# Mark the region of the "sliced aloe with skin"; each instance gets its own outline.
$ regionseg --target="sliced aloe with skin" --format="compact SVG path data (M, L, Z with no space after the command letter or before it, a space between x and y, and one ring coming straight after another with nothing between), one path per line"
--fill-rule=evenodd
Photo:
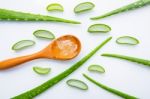
M88 32L93 33L107 33L111 31L111 27L105 24L94 24L90 26L89 25Z
M48 74L51 70L50 68L45 68L36 66L32 68L34 69L33 70L38 74L44 75Z
M135 45L139 44L139 40L133 37L129 36L122 36L118 38L117 37L116 43L121 44L131 45Z
M95 6L93 3L89 2L84 2L79 4L74 8L74 12L77 13L86 12L84 11L92 10Z
M49 40L55 39L55 35L51 32L47 30L36 30L33 34L35 37L40 38L51 39Z
M80 80L75 79L71 79L66 82L67 84L68 85L75 88L83 90L88 90L88 88L87 84Z
M16 43L12 46L12 50L20 50L28 47L31 46L35 45L35 42L31 40L22 40Z
M63 6L61 4L57 3L51 3L53 4L49 4L46 9L48 10L46 11L58 11L63 12L64 10Z
M94 65L90 65L88 68L88 71L94 72L103 73L105 72L105 70L102 66L95 64Z

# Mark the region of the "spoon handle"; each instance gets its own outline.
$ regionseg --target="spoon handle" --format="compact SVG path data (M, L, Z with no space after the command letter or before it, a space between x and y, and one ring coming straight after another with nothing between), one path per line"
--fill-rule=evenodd
M17 65L24 63L28 61L30 61L34 59L40 58L40 53L36 53L34 54L28 55L14 58L5 60L4 61L0 61L0 70L11 68L16 66Z

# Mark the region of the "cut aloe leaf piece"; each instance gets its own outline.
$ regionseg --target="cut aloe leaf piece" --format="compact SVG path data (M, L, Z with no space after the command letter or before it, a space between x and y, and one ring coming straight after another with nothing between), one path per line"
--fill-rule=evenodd
M139 40L133 37L129 36L124 36L117 38L116 43L121 44L134 45L135 45L139 44Z
M86 12L84 11L92 10L95 6L93 3L89 2L84 2L79 4L74 8L74 12L77 13Z
M35 37L40 38L51 39L49 40L55 39L55 37L53 33L47 30L36 30L33 34Z
M111 27L105 24L94 24L92 25L88 28L88 32L93 33L106 33L111 31Z
M123 98L124 99L140 99L132 95L130 95L126 93L122 92L118 90L107 86L101 83L96 81L92 78L88 76L85 74L83 74L84 77L91 82L101 88L107 91L117 95Z
M38 74L40 74L44 75L49 73L51 69L49 68L44 68L35 66L34 68L33 66L33 70Z
M49 4L47 7L47 11L59 11L63 12L64 10L63 6L61 4L57 3L51 3L53 4Z
M22 40L16 43L12 46L12 50L20 50L28 47L31 46L35 45L35 42L31 40Z
M71 79L66 82L69 86L77 88L83 90L88 90L88 88L87 84L80 80L75 79Z
M95 65L91 65L88 67L88 71L96 72L103 73L105 72L105 70L102 66L94 64Z

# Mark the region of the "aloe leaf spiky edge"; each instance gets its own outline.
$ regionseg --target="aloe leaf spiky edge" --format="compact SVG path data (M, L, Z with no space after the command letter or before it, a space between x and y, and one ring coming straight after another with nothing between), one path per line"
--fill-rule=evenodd
M112 93L117 95L126 99L139 99L137 97L129 95L118 90L111 88L96 81L90 77L85 74L82 75L86 78L86 79L90 81L96 85Z
M111 16L115 14L117 14L123 12L124 12L138 8L143 7L146 5L149 5L150 4L150 0L139 0L137 1L132 3L125 6L119 8L111 11L102 15L90 18L90 19L95 20L101 19L106 17Z
M116 54L103 53L105 54L100 55L103 56L110 57L122 59L134 62L145 65L150 66L150 60L147 60L139 58L128 56Z
M73 72L76 70L82 65L89 59L101 48L113 38L111 37L110 37L105 40L93 50L79 61L77 62L68 69L58 75L44 83L30 90L23 93L12 98L10 99L30 99L40 94L56 84L68 76Z
M61 18L51 16L41 15L37 14L27 13L16 11L11 10L3 9L0 8L0 20L3 21L52 21L59 22L70 23L75 24L79 24L81 23L76 21L70 20L69 20Z

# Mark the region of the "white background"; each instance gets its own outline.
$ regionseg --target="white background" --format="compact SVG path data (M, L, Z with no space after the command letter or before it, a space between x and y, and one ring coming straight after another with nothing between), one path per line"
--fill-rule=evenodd
M96 6L93 10L83 14L75 15L73 11L74 6L78 4L87 0L22 0L0 0L0 8L3 8L15 10L56 16L80 21L83 23L80 25L75 25L63 23L47 22L0 22L0 60L30 54L38 51L48 45L52 41L37 39L32 34L34 30L41 29L46 29L54 33L58 37L65 34L72 34L76 36L81 40L82 46L82 50L78 57L72 60L68 61L60 61L45 59L40 59L29 62L21 65L12 69L4 71L0 71L0 99L8 99L13 96L17 95L32 88L37 86L58 74L68 68L73 64L80 59L85 55L92 49L99 44L105 39L113 35L113 40L108 44L85 64L80 68L68 77L56 85L40 95L35 98L38 99L90 99L118 99L121 98L108 92L96 86L90 82L85 79L82 75L82 73L86 73L91 77L104 84L130 94L138 97L142 99L150 99L150 86L149 88L150 80L150 68L143 65L138 64L122 60L104 57L99 55L105 52L116 53L125 55L129 55L146 59L150 59L150 10L150 6L145 7L137 10L124 13L106 18L101 20L93 21L89 20L89 17L102 14L106 12L119 7L135 1L136 0L88 0L93 2ZM107 34L91 34L87 32L88 26L95 23L104 23L109 25L112 27L112 31ZM36 41L36 45L27 49L21 51L15 52L11 50L11 46L16 42L24 39L30 39ZM128 35L136 37L140 40L140 44L136 46L131 46L119 45L115 43L116 38L124 35ZM80 79L87 83L89 87L89 91L83 91L70 87L66 85L66 80L71 78ZM63 13L59 12L48 12L45 10L46 6L52 2L56 2L61 3L64 7L65 11ZM87 71L87 67L91 64L100 64L106 69L106 73L104 74L91 73ZM33 66L49 67L53 69L49 75L43 76L36 74L32 69Z

